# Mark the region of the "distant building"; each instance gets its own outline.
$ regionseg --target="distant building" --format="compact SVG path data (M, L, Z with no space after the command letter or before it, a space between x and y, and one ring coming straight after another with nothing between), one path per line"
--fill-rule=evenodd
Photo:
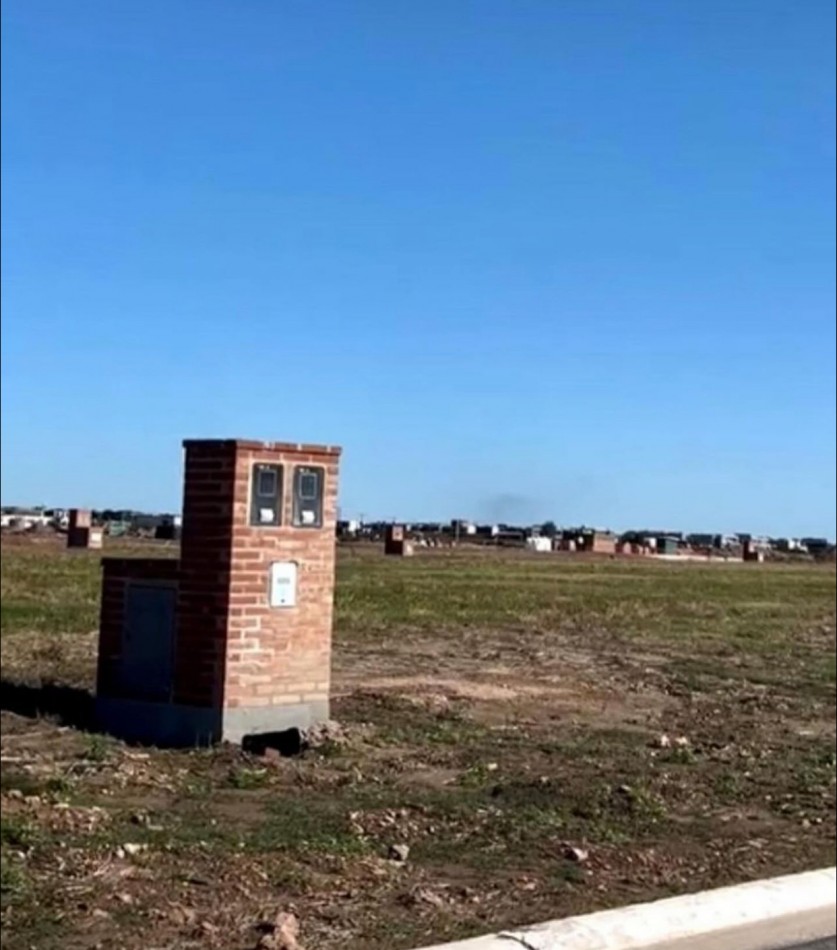
M831 549L831 545L827 538L806 537L800 540L809 554L816 556L827 553Z
M632 530L624 533L620 539L623 549L628 545L644 553L670 556L678 554L681 545L684 541L682 533L651 530Z
M532 551L542 553L551 552L553 548L553 543L551 538L543 536L532 536L526 539L526 548Z
M616 554L618 537L611 531L582 527L561 530L558 544L561 550L581 552L585 553Z
M44 527L52 523L54 519L54 510L48 510L41 508L23 508L11 507L3 510L0 514L0 528L25 530L34 527Z
M778 551L784 553L797 553L801 554L808 553L808 549L805 543L802 539L794 538L778 538L773 540L773 547Z

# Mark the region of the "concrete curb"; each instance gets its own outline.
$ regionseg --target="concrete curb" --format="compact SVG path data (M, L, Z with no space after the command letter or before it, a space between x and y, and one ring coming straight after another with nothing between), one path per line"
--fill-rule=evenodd
M780 923L816 917L819 928L833 926L836 909L837 868L822 870L741 885L545 923L521 929L430 947L422 950L512 950L516 946L525 950L641 950L656 947L669 947L678 942L697 940L755 928L771 937L778 932ZM814 936L830 936L828 929Z

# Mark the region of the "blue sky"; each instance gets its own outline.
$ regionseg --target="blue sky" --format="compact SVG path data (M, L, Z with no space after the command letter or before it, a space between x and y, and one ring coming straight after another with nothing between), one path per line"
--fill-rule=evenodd
M4 0L2 11L2 501L178 508L182 437L222 436L331 442L345 446L340 498L344 514L408 518L554 519L560 523L833 534L835 526L835 167L834 10L830 0L324 0L312 4L291 0Z

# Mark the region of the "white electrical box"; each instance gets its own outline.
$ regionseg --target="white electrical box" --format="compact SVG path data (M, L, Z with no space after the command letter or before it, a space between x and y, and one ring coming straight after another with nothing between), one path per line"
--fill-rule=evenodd
M297 593L297 564L293 562L273 562L270 567L269 578L269 603L271 607L296 607Z

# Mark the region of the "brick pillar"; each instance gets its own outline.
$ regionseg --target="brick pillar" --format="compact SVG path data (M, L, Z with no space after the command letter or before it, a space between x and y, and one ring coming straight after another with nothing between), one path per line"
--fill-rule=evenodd
M71 508L68 513L68 528L70 532L78 528L89 528L92 524L92 514L90 510L86 509Z
M67 548L101 547L101 540L99 536L93 539L92 522L92 514L90 510L73 508L69 510L68 517Z
M239 742L245 735L304 726L328 717L339 449L321 446L227 440L190 440L185 442L185 477L173 701L176 705L220 712L219 738ZM296 574L295 598L271 604L271 566L276 564L277 577L287 580L288 572ZM279 477L276 505L261 501L255 483L266 468L267 488ZM313 494L313 502L300 497Z

